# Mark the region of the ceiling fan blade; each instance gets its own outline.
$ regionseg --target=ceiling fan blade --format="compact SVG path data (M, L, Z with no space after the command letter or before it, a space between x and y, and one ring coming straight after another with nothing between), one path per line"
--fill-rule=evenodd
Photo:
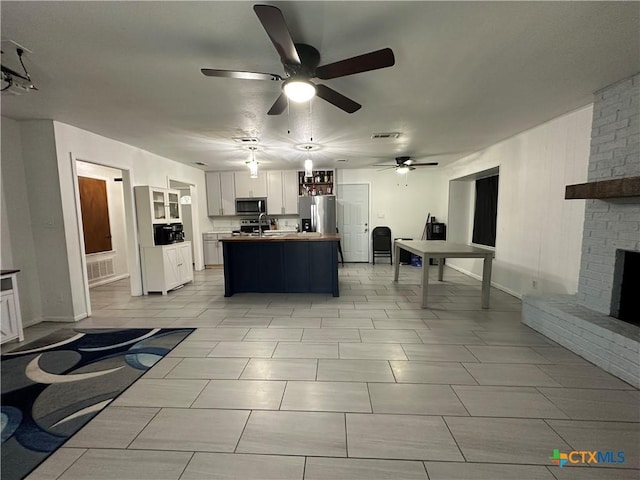
M288 105L288 101L286 95L282 92L270 109L267 113L269 115L278 115L282 114Z
M270 80L274 81L283 80L283 78L277 74L253 72L240 71L224 70L216 69L202 68L201 71L205 76L214 77L218 77L253 80Z
M438 164L438 162L432 162L428 163L412 163L411 166L437 166Z
M278 8L270 5L254 5L253 9L258 17L262 25L278 52L282 63L292 65L301 65L300 59L282 13Z
M391 165L373 165L371 166L386 167L384 168L378 169L375 171L382 171L387 170L392 168L396 168L395 166Z
M316 69L316 76L321 79L326 80L373 70L389 67L395 64L394 52L389 48L379 50L333 63L321 66Z
M361 108L361 105L336 91L324 85L316 85L316 95L350 114L355 112Z

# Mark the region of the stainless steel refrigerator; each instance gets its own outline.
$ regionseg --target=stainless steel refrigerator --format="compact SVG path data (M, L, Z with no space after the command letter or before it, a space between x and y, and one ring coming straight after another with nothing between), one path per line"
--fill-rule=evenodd
M336 233L337 227L337 216L336 197L332 195L299 197L299 206L300 230L305 231L327 233Z

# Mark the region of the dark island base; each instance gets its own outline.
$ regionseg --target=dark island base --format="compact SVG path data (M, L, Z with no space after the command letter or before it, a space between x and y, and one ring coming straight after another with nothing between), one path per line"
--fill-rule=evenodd
M225 297L229 297L236 293L254 292L259 293L330 293L335 297L339 297L338 274L338 241L287 242L273 241L267 242L253 241L251 242L223 242L225 289Z

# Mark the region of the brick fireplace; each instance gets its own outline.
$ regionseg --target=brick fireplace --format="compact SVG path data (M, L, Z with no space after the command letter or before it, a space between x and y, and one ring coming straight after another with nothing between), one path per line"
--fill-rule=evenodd
M640 333L639 320L635 316L640 289L632 295L633 283L638 281L637 256L640 251L640 73L595 92L588 183L567 187L567 199L586 198L581 264L577 295L525 296L523 300L523 322L590 361L635 386L640 388ZM622 316L620 312L621 297L623 305Z

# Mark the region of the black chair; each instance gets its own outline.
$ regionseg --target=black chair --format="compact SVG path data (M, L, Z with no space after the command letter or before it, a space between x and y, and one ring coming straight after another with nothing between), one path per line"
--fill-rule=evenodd
M342 250L341 246L341 242L339 239L338 246L338 252L340 256L342 265L344 265L344 259ZM336 228L336 233L339 234L339 230L340 229Z
M373 254L373 264L375 265L376 256L389 257L390 261L390 264L393 264L392 257L392 246L391 231L389 227L383 226L379 226L374 228L372 232Z

